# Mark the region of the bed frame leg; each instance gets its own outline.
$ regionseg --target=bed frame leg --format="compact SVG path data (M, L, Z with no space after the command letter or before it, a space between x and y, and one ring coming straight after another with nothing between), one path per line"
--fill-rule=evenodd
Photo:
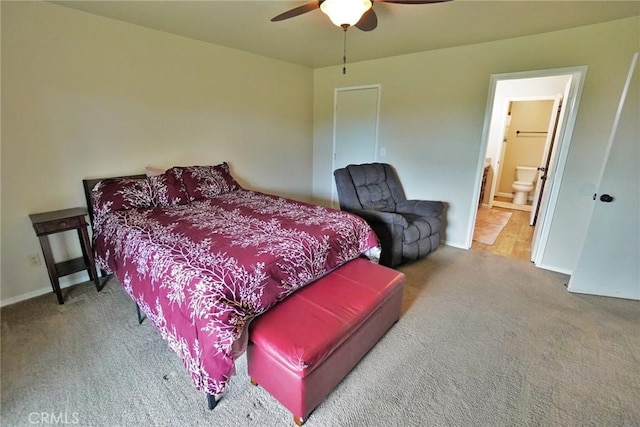
M220 399L216 399L216 395L211 394L207 394L207 405L209 410L213 410L216 407L219 400Z
M139 305L136 302L136 307L138 323L141 324L143 324L142 323L146 317L142 315Z

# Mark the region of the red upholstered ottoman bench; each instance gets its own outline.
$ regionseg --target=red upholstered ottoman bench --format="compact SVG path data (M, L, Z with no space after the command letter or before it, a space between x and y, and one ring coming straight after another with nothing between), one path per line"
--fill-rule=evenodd
M356 259L335 270L326 276L296 292L251 322L247 354L249 375L253 384L259 384L291 412L297 425L301 425L318 404L324 399L399 318L405 279L404 274L389 268L372 263L364 259Z

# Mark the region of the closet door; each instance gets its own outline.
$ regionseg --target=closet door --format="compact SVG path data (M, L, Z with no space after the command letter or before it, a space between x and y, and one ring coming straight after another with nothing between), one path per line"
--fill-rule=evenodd
M640 257L640 174L638 166L640 155L640 131L639 127L640 107L640 79L638 67L638 52L633 57L632 64L622 93L618 112L615 118L599 186L598 191L594 196L594 206L585 241L577 266L568 284L568 290L575 292L640 300L640 268L638 264Z
M368 163L376 161L378 125L379 98L380 86L368 86L366 87L344 88L336 89L334 101L335 106L334 117L334 142L333 165L332 171L350 164ZM331 175L332 187L332 203L335 208L339 206L333 174Z

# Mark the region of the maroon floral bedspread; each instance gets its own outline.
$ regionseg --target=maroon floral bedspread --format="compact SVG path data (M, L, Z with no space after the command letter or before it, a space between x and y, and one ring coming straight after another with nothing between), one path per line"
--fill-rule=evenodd
M245 328L250 320L298 289L346 262L363 254L375 259L379 254L378 242L374 233L362 219L348 213L241 189L214 197L168 207L120 210L99 213L94 224L94 247L99 268L115 273L124 288L137 303L170 346L181 358L197 389L210 394L222 394L234 369L234 359L245 350L246 339Z

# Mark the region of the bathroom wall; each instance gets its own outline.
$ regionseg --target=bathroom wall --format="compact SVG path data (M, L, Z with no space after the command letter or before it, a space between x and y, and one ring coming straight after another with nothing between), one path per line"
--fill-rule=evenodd
M502 196L509 196L513 193L512 184L516 179L516 166L522 166L537 167L542 165L542 158L547 134L529 133L524 131L546 132L551 118L551 110L553 106L553 99L543 101L517 101L511 103L511 122L507 135L497 195Z

